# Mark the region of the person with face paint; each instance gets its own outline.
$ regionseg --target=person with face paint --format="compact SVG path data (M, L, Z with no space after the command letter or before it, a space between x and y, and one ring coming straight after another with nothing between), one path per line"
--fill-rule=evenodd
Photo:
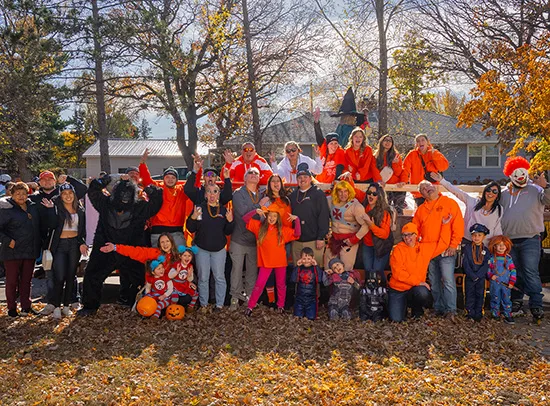
M257 153L254 144L251 142L245 142L242 146L242 154L235 159L231 151L229 150L224 151L224 158L226 162L223 169L228 169L232 182L239 184L245 182L245 176L250 168L256 168L260 172L259 185L266 185L269 178L273 173L267 161ZM222 174L222 180L225 180L225 170Z
M116 182L111 195L107 197L102 191L112 180L108 174L99 179L94 179L90 182L88 194L91 203L99 214L98 224L94 237L93 246L84 278L83 289L83 309L79 310L78 315L83 316L95 314L100 306L103 281L116 269L125 276L130 283L125 294L120 298L126 299L127 305L132 306L140 286L144 284L144 266L139 262L123 256L116 252L104 252L100 249L108 243L138 246L143 243L143 231L147 220L158 212L162 205L163 190L153 185L146 186L144 190L150 201L138 200L137 195L137 186L129 180L129 175L121 175L120 180Z
M178 172L172 167L165 169L163 175L163 181L158 182L152 179L146 163L150 151L147 148L143 153L139 167L140 174L144 186L153 185L163 188L163 201L161 209L158 212L151 220L151 245L155 247L161 233L170 232L177 245L185 245L185 241L183 231L183 227L185 223L186 213L185 208L188 197L185 193L183 183L178 183Z
M503 172L511 180L502 192L501 203L504 210L501 223L504 235L510 238L513 244L510 253L517 270L517 281L516 285L519 290L513 290L511 294L512 304L512 315L523 315L523 302L524 292L529 298L529 308L536 322L543 318L542 286L539 271L539 265L541 249L541 237L540 233L544 231L544 223L543 214L545 205L550 205L550 188L544 174L535 177L532 183L529 178L530 163L523 157L507 158Z
M401 188L405 183L418 184L425 179L437 185L434 179L428 179L431 172L443 172L448 169L449 163L443 154L434 148L425 134L418 134L415 138L416 147L408 153L403 163L404 176L405 182L401 182L397 184ZM416 202L417 206L421 205L425 200L419 192L412 192Z
M207 200L206 197L206 187L210 185L216 185L218 178L218 172L213 168L209 168L203 169L203 159L198 154L193 155L194 161L193 171L189 175L185 184L184 189L185 193L195 206L200 205ZM221 189L218 203L224 206L232 200L232 193L233 193L231 180L229 175L230 173L228 168L224 168L224 183ZM203 184L201 184L200 180L201 174L203 178Z

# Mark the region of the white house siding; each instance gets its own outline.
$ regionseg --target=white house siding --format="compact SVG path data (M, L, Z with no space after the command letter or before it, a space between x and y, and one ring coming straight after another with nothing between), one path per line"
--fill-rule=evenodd
M166 168L170 166L179 167L185 167L186 165L183 157L158 157L150 156L147 163L151 175L161 175ZM126 168L130 166L139 166L140 161L140 157L111 157L110 161L111 163L111 171L114 173L118 173L120 168ZM99 157L86 157L86 173L87 177L97 177L100 171L100 161Z

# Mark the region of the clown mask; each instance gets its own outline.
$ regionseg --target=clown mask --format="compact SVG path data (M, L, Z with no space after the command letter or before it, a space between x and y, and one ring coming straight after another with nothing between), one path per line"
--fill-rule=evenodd
M519 188L524 188L527 184L529 179L528 170L524 168L518 168L514 170L510 176L510 180L514 185L515 186Z

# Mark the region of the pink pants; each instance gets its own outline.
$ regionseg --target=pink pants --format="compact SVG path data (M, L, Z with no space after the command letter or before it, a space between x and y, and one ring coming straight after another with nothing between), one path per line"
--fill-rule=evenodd
M260 267L258 276L254 287L248 302L248 308L253 310L260 296L264 289L268 279L273 269L275 270L276 285L277 291L277 308L284 308L286 293L286 267L268 268Z
M20 301L22 309L29 309L31 306L31 285L35 261L34 259L19 259L15 260L8 260L4 261L4 265L6 272L6 282L5 291L8 310L16 310L16 302L17 290L19 293Z

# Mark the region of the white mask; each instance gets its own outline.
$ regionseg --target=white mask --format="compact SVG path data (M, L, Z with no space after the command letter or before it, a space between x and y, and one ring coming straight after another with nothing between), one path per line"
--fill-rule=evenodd
M510 176L510 180L514 185L515 186L519 188L523 188L527 185L529 178L528 174L528 170L524 168L517 168L519 169L514 170Z

